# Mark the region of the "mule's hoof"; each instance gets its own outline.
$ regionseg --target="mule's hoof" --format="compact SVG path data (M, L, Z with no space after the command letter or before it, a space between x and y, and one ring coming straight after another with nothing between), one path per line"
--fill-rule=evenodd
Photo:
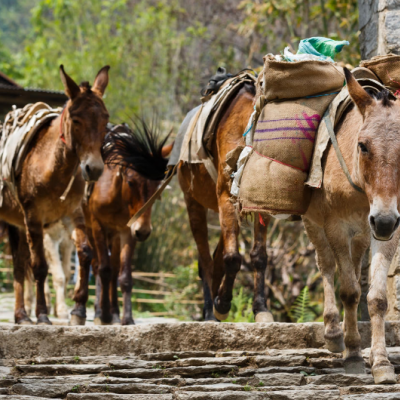
M95 317L94 320L94 325L102 325L101 320L101 318L99 317Z
M121 320L119 316L117 315L113 315L112 318L111 325L121 325Z
M225 314L220 314L216 309L214 305L213 308L213 313L217 320L222 321L227 319L229 315L229 312Z
M134 319L132 318L126 318L128 319L124 319L123 318L122 323L119 324L125 326L130 325L135 325Z
M392 384L397 383L397 377L395 373L394 368L392 365L384 365L380 366L377 366L372 368L372 376L373 374L375 384Z
M34 324L30 318L25 318L21 320L17 322L15 322L19 325L34 325Z
M52 324L47 315L45 314L40 314L37 319L37 325L52 325Z
M86 322L86 318L78 316L78 315L73 314L71 315L70 324L72 326L78 326L82 325L84 326Z
M345 350L345 346L343 338L343 336L340 336L340 337L333 339L331 339L325 338L325 343L329 351L333 353L341 353Z
M274 322L274 319L272 313L268 312L260 312L255 315L255 322L260 323L267 323Z
M363 358L361 357L349 357L344 360L344 365L345 373L348 374L366 374L365 363Z

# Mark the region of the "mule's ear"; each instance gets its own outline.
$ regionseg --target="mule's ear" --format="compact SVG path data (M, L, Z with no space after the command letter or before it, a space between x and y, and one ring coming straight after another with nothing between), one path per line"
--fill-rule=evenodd
M363 88L357 81L349 70L344 66L344 71L348 88L349 93L352 99L361 113L364 118L368 108L372 106L376 102Z
M64 70L64 69L63 65L60 65L60 73L61 79L63 83L65 92L68 97L72 100L80 93L80 89L78 85L75 82Z
M110 66L104 66L98 73L95 79L92 89L93 91L97 91L102 96L103 96L109 81L109 77L108 72L110 68Z
M163 146L161 153L162 153L162 157L165 158L169 156L172 151L174 145L174 141L173 143L169 145Z

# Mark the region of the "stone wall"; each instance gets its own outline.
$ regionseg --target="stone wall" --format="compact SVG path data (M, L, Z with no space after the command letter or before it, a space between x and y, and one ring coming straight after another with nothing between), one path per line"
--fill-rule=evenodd
M361 33L360 38L361 55L363 59L369 59L376 55L382 55L390 53L400 54L400 0L358 0L359 10L359 25Z

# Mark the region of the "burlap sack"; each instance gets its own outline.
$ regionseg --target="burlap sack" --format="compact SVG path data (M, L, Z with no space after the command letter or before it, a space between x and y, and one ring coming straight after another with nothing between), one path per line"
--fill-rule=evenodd
M389 54L384 56L375 56L370 60L361 62L359 66L367 68L374 72L385 86L391 87L397 90L400 88L400 55Z
M315 142L315 137L319 124L324 112L336 95L328 95L317 97L300 99L282 102L270 102L264 107L258 120L253 139L253 149L263 155L299 169L305 172L308 172Z
M311 189L304 185L307 178L314 147L315 137L321 119L326 109L336 95L331 95L300 99L282 102L268 102L262 111L256 126L253 141L253 151L246 165L242 176L239 194L239 203L242 213L258 212L273 214L282 214L303 215L307 210L310 199Z
M311 193L311 189L303 185L307 178L307 173L276 161L272 160L253 151L248 161L244 170L241 182L239 197L240 210L242 214L254 212L264 213L273 215L280 214L288 214L303 215L307 210L309 204Z
M263 90L267 100L278 100L299 98L324 93L337 92L343 87L345 79L342 67L334 65L333 62L321 61L280 62L273 59L269 56L264 56L264 69Z

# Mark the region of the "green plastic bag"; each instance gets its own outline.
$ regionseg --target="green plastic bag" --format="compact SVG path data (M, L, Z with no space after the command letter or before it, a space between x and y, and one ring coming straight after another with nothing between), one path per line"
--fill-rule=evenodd
M349 41L337 41L330 39L322 37L311 37L313 38L304 39L300 41L299 48L297 54L310 54L324 58L328 58L329 57L333 60L337 53L339 53L345 45L349 45Z

